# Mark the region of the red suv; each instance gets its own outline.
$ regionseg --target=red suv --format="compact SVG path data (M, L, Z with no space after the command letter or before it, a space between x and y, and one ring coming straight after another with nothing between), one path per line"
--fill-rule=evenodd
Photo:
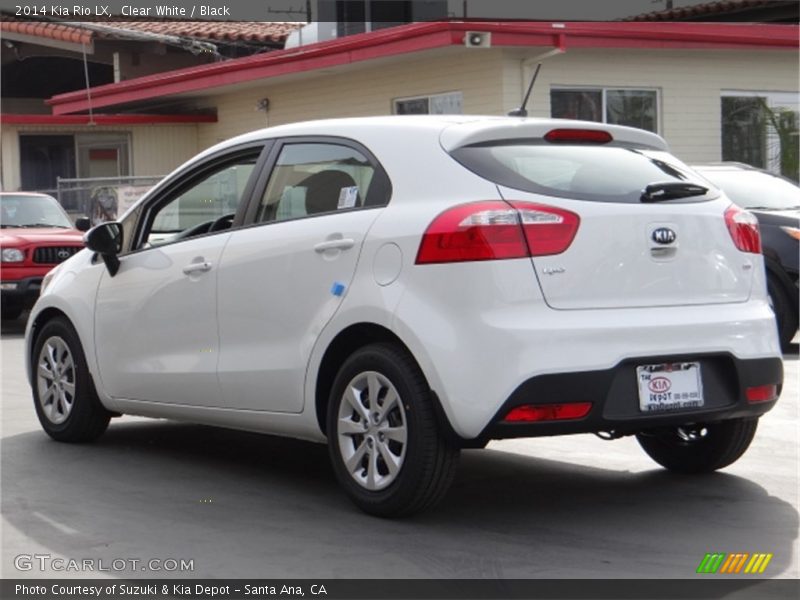
M0 284L2 311L2 320L15 319L37 299L42 279L48 271L83 248L82 232L88 229L90 224L88 219L80 217L74 227L68 215L53 197L36 193L0 193L0 247L2 254L2 269L0 273Z

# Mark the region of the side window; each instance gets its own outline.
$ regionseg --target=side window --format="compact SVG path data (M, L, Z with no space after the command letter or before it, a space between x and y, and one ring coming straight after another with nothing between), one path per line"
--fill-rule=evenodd
M148 216L144 231L140 238L143 246L156 246L216 231L220 231L231 227L235 213L242 199L244 190L256 164L258 154L253 154L239 159L206 173L193 183L162 203Z
M382 178L370 161L360 152L350 147L331 143L296 143L283 145L258 210L256 222L268 222L286 220L356 208L369 205L382 205L387 201L386 186L378 185Z

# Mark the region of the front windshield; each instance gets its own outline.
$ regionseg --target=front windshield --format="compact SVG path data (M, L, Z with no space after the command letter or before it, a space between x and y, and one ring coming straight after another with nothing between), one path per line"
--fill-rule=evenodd
M784 179L769 174L756 171L740 170L709 170L701 170L701 174L724 191L729 198L738 205L747 209L785 210L792 209L800 209L800 187Z
M72 228L73 226L69 218L55 199L49 196L41 195L23 195L5 194L0 196L0 228L45 228L49 227L64 228Z

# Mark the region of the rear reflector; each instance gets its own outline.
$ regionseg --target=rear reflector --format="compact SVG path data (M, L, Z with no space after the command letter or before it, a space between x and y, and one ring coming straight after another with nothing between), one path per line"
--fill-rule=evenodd
M757 254L761 254L761 241L760 232L757 219L752 213L746 211L735 205L731 205L724 213L725 221L731 236L736 246L740 251Z
M755 386L746 388L746 398L749 403L758 403L776 400L778 396L777 391L777 385L773 384L769 384L767 385Z
M447 210L435 218L424 233L415 263L424 264L507 259L558 254L565 251L570 245L576 234L580 221L578 215L569 211L546 205L523 202L507 202L500 200L491 200L460 205Z
M516 407L509 412L504 419L505 422L533 422L576 419L584 417L590 412L592 405L589 401L580 403L559 404L543 405L525 405Z
M612 142L613 138L608 131L588 129L553 129L544 136L545 140L552 143L586 143L602 144Z

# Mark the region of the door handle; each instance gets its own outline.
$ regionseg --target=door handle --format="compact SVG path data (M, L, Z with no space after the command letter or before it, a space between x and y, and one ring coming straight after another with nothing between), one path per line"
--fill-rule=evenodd
M210 271L212 267L212 263L204 261L202 262L196 262L184 267L182 270L184 274L188 275L197 273L201 273Z
M319 253L322 253L329 250L346 250L352 248L355 244L355 240L348 238L340 238L319 243L314 246L314 250Z

